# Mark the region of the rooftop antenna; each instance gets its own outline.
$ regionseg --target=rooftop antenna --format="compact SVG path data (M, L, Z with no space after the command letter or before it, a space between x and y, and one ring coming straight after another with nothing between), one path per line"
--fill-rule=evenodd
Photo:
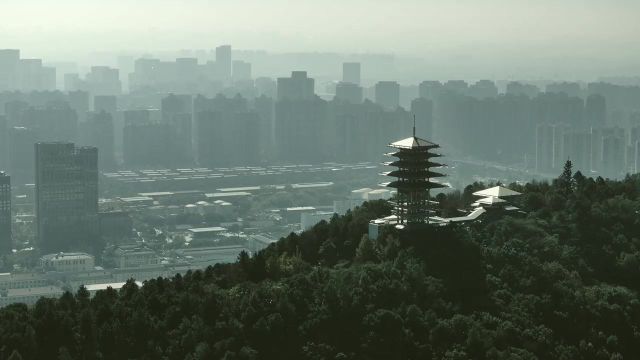
M414 113L413 118L413 137L417 136L416 135L416 117Z

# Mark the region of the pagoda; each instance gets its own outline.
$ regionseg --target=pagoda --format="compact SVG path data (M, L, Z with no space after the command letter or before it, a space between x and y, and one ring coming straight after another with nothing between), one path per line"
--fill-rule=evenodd
M444 166L431 160L442 155L432 152L440 146L415 136L415 123L412 137L394 142L388 145L395 150L385 155L398 158L394 161L383 164L397 169L382 174L396 179L380 185L393 188L397 190L394 212L397 219L397 225L407 225L428 223L430 214L430 193L431 189L448 187L445 185L434 181L431 179L446 176L440 173L432 171L431 169Z

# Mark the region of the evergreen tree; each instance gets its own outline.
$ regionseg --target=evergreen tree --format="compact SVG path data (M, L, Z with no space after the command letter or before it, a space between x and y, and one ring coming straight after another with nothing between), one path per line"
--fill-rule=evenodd
M557 184L561 193L566 196L572 193L574 181L573 177L572 164L571 160L567 160L564 165L563 171L560 176L557 180Z
M377 259L376 253L373 242L369 238L367 234L364 234L361 239L358 247L356 253L355 261L362 263L376 261Z
M21 360L23 359L19 352L17 350L13 350L13 351L9 357L8 360Z

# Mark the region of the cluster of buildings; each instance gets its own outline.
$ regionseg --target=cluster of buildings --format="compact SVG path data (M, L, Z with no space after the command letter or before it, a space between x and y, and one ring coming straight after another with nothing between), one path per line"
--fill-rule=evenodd
M43 59L31 59L21 58L20 50L14 49L0 49L0 92L5 91L44 91L56 89L56 68L49 66L43 66Z
M31 144L35 147L35 192L33 208L36 220L35 229L38 247L44 251L60 251L75 248L88 249L99 234L97 149L92 147L76 147L73 143L59 142ZM0 240L2 253L7 254L13 249L12 229L12 206L11 177L5 173L0 173Z
M434 137L451 145L450 155L473 154L475 159L514 165L543 175L556 174L567 159L571 159L577 168L583 172L608 177L619 177L628 172L636 172L636 146L638 129L640 125L640 88L602 83L590 83L585 86L578 83L548 83L543 93L537 86L513 82L508 84L504 94L498 94L496 86L484 81L484 86L478 86L481 82L471 85L456 80L443 83L430 81L419 84L420 95L432 100L434 104Z
M640 124L626 128L614 126L606 127L593 127L586 129L576 129L564 123L557 124L541 124L536 127L536 170L541 173L556 173L561 170L567 159L572 161L574 168L587 174L594 173L613 178L622 176L626 173L636 173L640 171Z
M69 66L63 74L35 59L22 59L18 50L0 50L0 170L0 214L0 254L6 255L18 250L11 227L33 224L35 239L19 244L42 255L39 268L20 273L0 274L0 305L16 300L28 302L84 284L96 289L121 286L127 278L145 279L235 259L241 250L258 251L289 232L303 230L371 200L394 199L394 215L372 222L370 234L374 238L380 228L389 225L400 227L480 220L507 211L519 211L502 197L513 195L505 189L488 189L465 216L442 218L434 212L431 190L442 189L438 144L419 137L416 130L449 145L447 153L461 163L465 160L494 162L541 174L557 174L568 158L577 170L613 178L640 169L640 87L606 84L551 83L541 84L509 82L502 91L494 81L426 81L413 85L364 78L360 61L343 61L341 79L322 84L304 70L277 77L254 76L264 64L247 59L264 59L257 54L234 52L229 45L218 46L208 61L186 55L172 60L148 57L130 60L130 66L93 66L83 73ZM336 182L348 183L349 189L365 185L352 179L376 176L384 144L391 144L390 181L379 188L354 189L346 198L328 195ZM316 189L316 195L298 203L285 195L308 194ZM412 137L395 141L413 130Z
M154 168L258 166L273 163L318 163L332 161L358 162L376 158L381 152L380 144L389 143L411 131L412 114L416 116L419 130L438 142L447 142L449 155L464 157L471 153L475 159L512 165L542 174L557 173L557 164L571 157L580 170L606 176L617 176L637 169L637 136L640 121L640 87L595 83L584 84L564 82L528 83L510 82L505 84L483 79L469 84L463 80L425 81L411 86L390 80L376 81L361 76L363 71L375 73L357 61L343 62L341 79L321 84L304 71L293 71L290 76L277 77L253 76L252 67L267 59L261 55L235 50L223 44L205 57L195 54L171 60L148 57L130 60L130 66L123 62L119 67L93 66L82 77L77 71L64 74L66 92L44 91L37 87L19 87L13 78L16 68L28 68L17 50L1 50L0 55L0 115L0 145L0 167L8 169L15 182L26 181L32 176L32 145L34 141L64 141L99 147L99 170Z

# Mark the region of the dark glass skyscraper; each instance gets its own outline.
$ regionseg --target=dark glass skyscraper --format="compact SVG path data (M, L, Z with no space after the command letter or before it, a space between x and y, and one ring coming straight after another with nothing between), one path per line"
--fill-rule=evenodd
M11 228L12 224L11 213L11 187L10 176L3 172L0 172L0 254L6 254L11 252L13 246L12 239L12 232Z
M95 250L95 245L98 238L98 150L94 147L76 147L73 143L61 142L53 143L36 143L35 148L36 175L35 179L36 191L37 244L43 252L54 252L74 250Z

